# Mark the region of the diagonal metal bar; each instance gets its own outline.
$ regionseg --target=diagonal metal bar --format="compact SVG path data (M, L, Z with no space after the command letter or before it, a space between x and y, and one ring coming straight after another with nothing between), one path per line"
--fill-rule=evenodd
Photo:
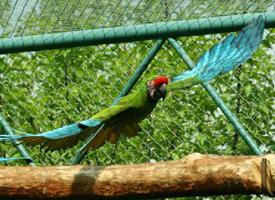
M150 63L157 53L161 48L163 45L165 41L164 39L159 39L161 40L157 40L153 47L150 50L147 56L141 62L131 78L130 79L126 84L118 96L116 97L111 105L114 105L118 103L120 98L128 94L134 86L143 73L147 68ZM102 124L100 128L96 131L96 133L92 135L86 140L85 144L81 147L77 153L76 157L73 159L72 164L79 164L83 159L87 153L87 151L83 151L83 150L86 146L90 144L90 143L99 132L103 127L104 129L105 124Z
M231 111L216 91L210 83L206 82L201 84L206 90L213 100L222 111L226 117L234 127L247 144L253 151L254 153L258 155L262 155L262 153L256 143L242 125L234 113L231 112ZM178 54L184 61L191 70L194 66L194 62L192 60L181 46L176 40L172 38L168 38L169 43L171 44Z
M13 143L22 156L23 157L27 158L25 159L26 163L30 165L31 166L35 166L35 164L34 164L32 159L24 147L21 143L15 140L14 139ZM15 135L13 130L12 129L9 125L7 121L0 115L0 124L3 128L6 134L11 135Z

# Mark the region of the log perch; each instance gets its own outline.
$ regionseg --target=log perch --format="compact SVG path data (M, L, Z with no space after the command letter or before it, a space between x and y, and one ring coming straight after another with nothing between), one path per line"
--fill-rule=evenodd
M103 167L83 166L63 166L41 167L18 167L6 166L0 167L0 199L12 198L13 199L47 199L51 198L58 199L115 199L156 198L186 196L222 195L231 194L263 194L274 196L275 190L275 154L271 154L263 156L220 156L210 155L192 154L180 160L152 163L124 165L116 165Z

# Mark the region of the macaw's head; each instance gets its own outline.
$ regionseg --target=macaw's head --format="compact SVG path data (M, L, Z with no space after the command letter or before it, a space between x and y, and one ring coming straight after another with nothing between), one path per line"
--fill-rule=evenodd
M169 79L167 76L159 75L157 76L155 76L151 81L150 79L147 83L147 87L149 95L150 98L154 100L164 99L166 95L167 92L166 87L167 83L168 85Z

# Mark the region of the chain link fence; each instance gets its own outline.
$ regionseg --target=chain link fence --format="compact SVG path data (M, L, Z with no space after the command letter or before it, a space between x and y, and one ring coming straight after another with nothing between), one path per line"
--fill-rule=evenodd
M78 48L0 55L0 112L14 129L30 133L42 132L90 118L99 111L109 106L133 73L136 67L146 55L154 43L153 41L136 42L104 45ZM144 23L176 20L195 19L204 17L275 11L275 1L234 1L214 0L204 1L178 0L149 1L139 0L135 1L125 0L112 1L64 0L60 1L48 0L31 0L27 1L8 0L0 2L0 38L99 28L140 24ZM145 119L141 124L142 130L136 137L129 139L122 137L117 145L106 144L95 152L90 152L84 163L90 163L94 165L106 165L124 163L137 163L176 159L193 152L236 155L253 153L245 143L237 135L234 129L204 89L199 85L186 90L178 91L171 94L163 101L159 103L149 118ZM238 69L213 81L214 86L227 104L239 118L241 122L258 144L264 153L270 153L275 151L274 105L274 63L274 45L275 33L274 29L267 29L265 33L263 44L250 60ZM188 68L169 44L165 44L142 77L143 78L151 74L166 74L173 77ZM69 163L84 142L80 142L75 147L63 151L46 152L38 147L26 147L37 165L63 165ZM210 35L178 38L182 46L195 61L208 49L228 34ZM0 155L9 157L19 155L15 147L8 142L0 144ZM24 164L19 162L15 164Z

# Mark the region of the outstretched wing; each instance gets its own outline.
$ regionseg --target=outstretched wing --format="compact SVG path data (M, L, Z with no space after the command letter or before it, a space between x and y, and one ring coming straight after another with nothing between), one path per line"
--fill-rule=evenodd
M28 145L32 146L36 145L40 145L48 150L61 149L70 147L76 144L79 140L83 140L86 136L82 133L84 128L82 125L83 122L86 125L85 128L95 128L99 126L102 122L99 120L92 119L77 123L76 123L56 129L47 132L35 134L12 135L0 135L0 141L4 141L19 140L23 142Z
M10 135L0 135L0 141L4 141L19 140L23 142L28 145L34 146L35 145L40 145L47 150L52 150L65 149L73 146L79 142L79 140L83 140L89 135L94 133L100 125L106 122L107 120L124 111L130 107L130 104L126 103L125 101L121 101L118 105L112 106L105 109L93 116L91 119L76 123L56 129L47 132L36 134Z
M93 116L94 118L102 120L105 124L101 126L95 131L93 131L93 134L89 134L90 131L89 129L83 130L84 134L86 133L87 136L90 135L90 136L87 140L85 145L81 148L80 152L84 151L84 152L90 149L95 150L104 145L106 141L113 143L113 144L117 142L121 133L126 135L127 136L133 136L139 131L139 127L138 124L125 124L124 128L129 127L127 130L129 135L125 134L125 130L119 126L117 127L108 126L108 121L119 114L132 108L136 105L133 103L138 93L133 93L131 94L126 96L120 99L119 103L104 110Z
M234 69L238 66L247 61L251 56L257 49L261 43L264 30L264 20L262 16L259 16L255 21L251 23L247 26L242 29L237 36L231 34L225 38L222 42L214 46L202 56L200 58L197 63L191 71L187 71L180 74L172 79L172 81L181 81L187 79L191 77L195 77L202 81L209 81L221 74L224 74Z

